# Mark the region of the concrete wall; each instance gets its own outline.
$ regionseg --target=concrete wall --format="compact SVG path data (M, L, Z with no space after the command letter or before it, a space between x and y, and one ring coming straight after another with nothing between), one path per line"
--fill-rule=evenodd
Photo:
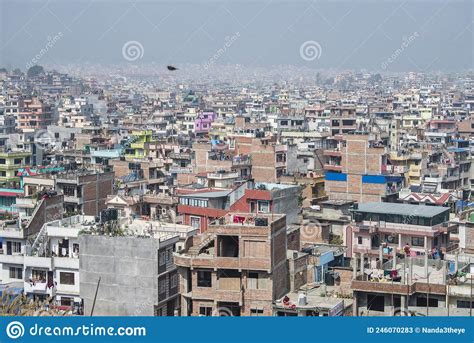
M93 315L98 316L131 316L135 315L148 316L154 315L154 305L157 304L158 243L155 239L128 237L111 237L84 235L80 237L80 294L84 301L85 315L90 315L98 280L101 279Z

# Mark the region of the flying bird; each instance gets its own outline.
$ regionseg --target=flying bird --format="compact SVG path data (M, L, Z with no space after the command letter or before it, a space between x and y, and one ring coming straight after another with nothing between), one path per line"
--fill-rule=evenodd
M168 65L167 68L169 71L174 71L178 69L179 68L173 67L175 66Z

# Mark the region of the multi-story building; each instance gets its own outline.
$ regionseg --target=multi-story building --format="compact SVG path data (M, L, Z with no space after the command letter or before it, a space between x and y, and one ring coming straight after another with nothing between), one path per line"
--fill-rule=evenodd
M288 223L297 223L299 187L291 185L264 183L254 183L249 181L234 187L225 188L191 189L178 189L178 196L179 200L178 209L178 214L182 216L183 223L198 228L203 232L206 231L210 222L230 212L258 213L267 214L273 213L286 214Z
M354 300L352 313L356 316L467 316L472 315L472 263L450 262L439 259L432 259L427 256L421 257L416 256L399 258L395 254L392 260L378 266L365 265L363 255L354 257L358 263L354 263L353 279L351 284ZM360 265L360 272L357 270Z
M445 253L457 248L457 244L450 241L450 234L457 229L457 225L449 223L449 208L440 206L418 205L394 203L361 203L353 209L353 222L345 228L345 244L349 247L348 256L357 253L364 254L370 261L389 259L393 252L402 252L408 249L411 255L429 255L434 249Z
M377 142L374 135L363 133L355 133L342 136L336 136L337 142L337 148L330 150L325 150L324 155L328 157L328 162L323 166L326 171L325 180L325 190L331 200L348 200L360 202L375 201L395 201L398 197L398 193L403 186L405 179L403 175L406 171L404 168L394 168L390 161L385 147Z
M55 178L56 182L55 189L64 195L64 204L66 213L72 213L96 216L99 215L100 211L106 208L107 195L112 194L114 181L114 172L106 172L86 171L82 172L63 173L57 174Z
M346 134L353 131L357 130L356 117L356 107L352 105L346 105L334 107L330 109L330 131L333 136L340 134Z
M240 213L230 213L210 224L205 233L194 237L187 243L184 249L174 254L175 262L178 267L181 299L181 314L187 316L241 316L261 315L270 316L273 312L273 302L281 297L289 290L288 281L288 268L286 260L286 220L284 215L260 215Z
M31 99L23 99L20 104L19 110L17 116L17 128L24 130L29 130L46 129L48 125L52 125L52 113L51 106L46 104L44 101L36 97L32 97Z
M188 226L165 223L153 221L133 220L126 218L122 218L117 222L105 223L83 233L79 239L81 249L80 256L80 291L81 297L84 301L84 314L89 315L130 316L173 316L180 314L179 283L178 272L174 261L173 252L184 248L184 243L196 234L197 230Z

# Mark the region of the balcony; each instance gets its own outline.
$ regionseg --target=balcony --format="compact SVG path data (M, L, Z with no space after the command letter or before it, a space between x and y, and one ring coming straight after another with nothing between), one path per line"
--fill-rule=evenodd
M282 152L286 152L288 149L287 145L282 145L280 144L275 146L275 153Z
M340 172L342 171L342 167L341 165L331 164L324 164L324 170Z
M50 270L52 269L52 258L50 257L46 257L28 256L24 256L24 264L27 269L28 267L35 268L44 268Z
M151 194L147 195L144 195L142 200L146 203L155 204L160 204L171 205L179 203L177 197L167 196L169 195L157 194Z
M142 149L143 151L145 144L145 142L134 142L136 143L131 143L130 147L133 149Z
M325 150L323 151L323 155L326 156L341 157L342 155L342 154L341 150L337 149L334 149L330 150Z
M24 291L25 293L29 293L46 294L51 296L55 293L55 289L54 286L49 288L47 287L47 283L45 282L33 282L25 281L24 284Z
M234 157L232 162L232 166L250 166L251 164L251 160L250 156L244 155L246 156L238 156Z
M65 195L64 198L64 202L66 203L83 204L82 197L73 196L69 196Z
M174 256L175 264L182 267L196 268L221 269L232 269L255 270L264 270L271 271L271 260L268 258L236 257L217 257L205 254L195 255L183 254L175 253Z
M2 254L4 253L0 254L0 263L3 264L10 264L23 265L24 261L24 256L19 254L13 255Z
M233 302L240 303L242 299L241 290L222 290L216 289L209 287L210 288L204 287L193 287L192 297L198 299L203 299L219 301L224 302Z
M275 168L285 168L287 165L286 161L280 161L278 162L279 161L275 162Z
M227 179L232 179L237 178L241 175L239 173L235 172L225 172L219 173L207 173L208 179L216 179L220 180Z
M55 268L73 269L78 270L79 270L79 260L78 258L60 257L53 257L53 264Z

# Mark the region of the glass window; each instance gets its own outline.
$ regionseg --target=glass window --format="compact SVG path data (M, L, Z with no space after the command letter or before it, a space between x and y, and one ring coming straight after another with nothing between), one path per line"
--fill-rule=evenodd
M197 286L200 287L212 287L212 275L211 271L197 271Z
M9 272L9 277L12 279L22 279L23 277L23 272L22 268L12 267L10 267Z
M73 285L75 284L74 277L74 273L68 272L60 272L60 284L69 285Z
M424 238L422 237L412 237L411 241L413 246L422 247L424 246Z
M200 315L203 316L212 316L212 307L200 307L199 310Z
M269 202L267 201L258 201L258 212L261 213L268 213L270 209Z
M250 316L263 316L264 311L262 310L264 309L252 308L250 314Z

